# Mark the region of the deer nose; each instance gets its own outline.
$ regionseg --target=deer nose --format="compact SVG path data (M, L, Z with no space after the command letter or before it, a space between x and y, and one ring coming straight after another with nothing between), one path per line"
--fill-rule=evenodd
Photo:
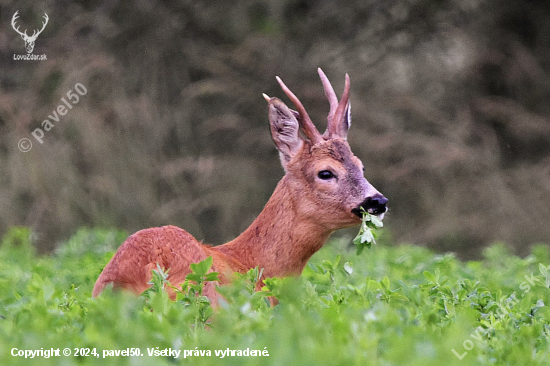
M387 212L387 208L386 204L388 201L388 199L382 195L378 195L371 198L367 198L367 204L366 211L370 213L375 215Z
M369 213L374 215L378 215L386 212L387 208L386 204L389 200L381 194L376 194L375 196L369 197L362 203L356 208L352 210L353 213L360 217L362 216L361 212L361 208L362 208Z

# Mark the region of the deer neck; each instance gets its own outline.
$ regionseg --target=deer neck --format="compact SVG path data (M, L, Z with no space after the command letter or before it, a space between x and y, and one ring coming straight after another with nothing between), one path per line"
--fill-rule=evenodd
M299 204L299 198L292 192L288 183L289 177L285 176L279 183L271 197L260 214L248 228L234 240L223 245L212 248L236 260L248 269L257 267L264 269L264 277L279 277L291 275L299 275L312 255L321 248L333 231L322 226L311 217L304 216L303 210Z

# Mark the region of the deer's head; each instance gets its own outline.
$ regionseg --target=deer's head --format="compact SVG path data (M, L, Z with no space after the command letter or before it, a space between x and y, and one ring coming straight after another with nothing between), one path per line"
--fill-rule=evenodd
M43 15L45 20L42 25L42 30L34 30L32 35L30 36L27 35L27 29L23 32L19 31L19 26L16 27L16 21L18 17L18 11L12 16L12 21L11 23L13 28L16 32L20 34L25 43L25 46L27 53L31 54L34 48L35 42L38 36L44 29L47 24L49 19L47 14Z
M311 219L330 230L334 230L355 225L361 222L361 208L372 214L383 216L387 209L386 204L388 200L365 179L363 163L353 154L347 141L347 136L351 121L349 97L350 83L347 73L345 87L340 103L326 76L320 68L318 70L330 108L326 133L321 135L311 120L301 102L277 76L277 79L282 89L295 106L297 111L288 108L281 100L263 95L269 105L269 120L273 139L279 151L281 161L286 173L285 178L297 201L296 205L301 217ZM304 139L300 133L300 129L303 133Z

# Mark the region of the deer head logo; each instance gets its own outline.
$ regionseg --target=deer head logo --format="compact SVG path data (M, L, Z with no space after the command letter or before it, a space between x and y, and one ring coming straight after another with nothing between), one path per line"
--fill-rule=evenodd
M19 31L19 26L16 27L16 21L19 16L17 10L12 19L11 23L13 28L16 32L20 34L25 43L25 47L28 54L32 53L37 38L41 33L44 29L47 24L49 19L47 14L45 13L44 17L45 21L42 25L42 29L38 31L35 29L31 37L27 35L27 29L23 32Z

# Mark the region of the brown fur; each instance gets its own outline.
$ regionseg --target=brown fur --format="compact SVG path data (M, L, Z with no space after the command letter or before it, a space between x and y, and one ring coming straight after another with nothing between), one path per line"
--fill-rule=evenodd
M184 230L173 226L166 226L142 230L130 236L122 245L100 275L93 290L93 296L97 297L107 284L112 283L114 288L124 288L139 294L148 288L152 270L159 264L161 268L169 269L169 279L172 285L180 285L190 271L189 265L203 260L209 256L213 257L212 271L220 272L220 285L230 282L234 272L243 273L255 267L263 268L263 277L280 277L300 274L311 256L320 249L334 230L359 224L361 219L351 211L362 205L367 197L382 196L363 177L361 161L353 155L346 140L349 113L334 119L347 125L339 128L333 127L334 131L345 131L339 134L332 133L330 137L310 136L305 140L300 137L299 131L303 124L305 110L300 114L289 109L279 99L266 97L269 104L269 113L272 137L280 152L281 161L286 173L262 211L249 228L231 242L215 247L202 244ZM208 283L204 293L216 304L217 298L214 284ZM323 180L317 175L322 170L329 170L335 174L335 179ZM342 100L342 110L349 108L348 100ZM310 125L307 134L317 133ZM331 101L331 111L338 107ZM329 125L333 122L329 114ZM345 85L349 89L349 79Z

